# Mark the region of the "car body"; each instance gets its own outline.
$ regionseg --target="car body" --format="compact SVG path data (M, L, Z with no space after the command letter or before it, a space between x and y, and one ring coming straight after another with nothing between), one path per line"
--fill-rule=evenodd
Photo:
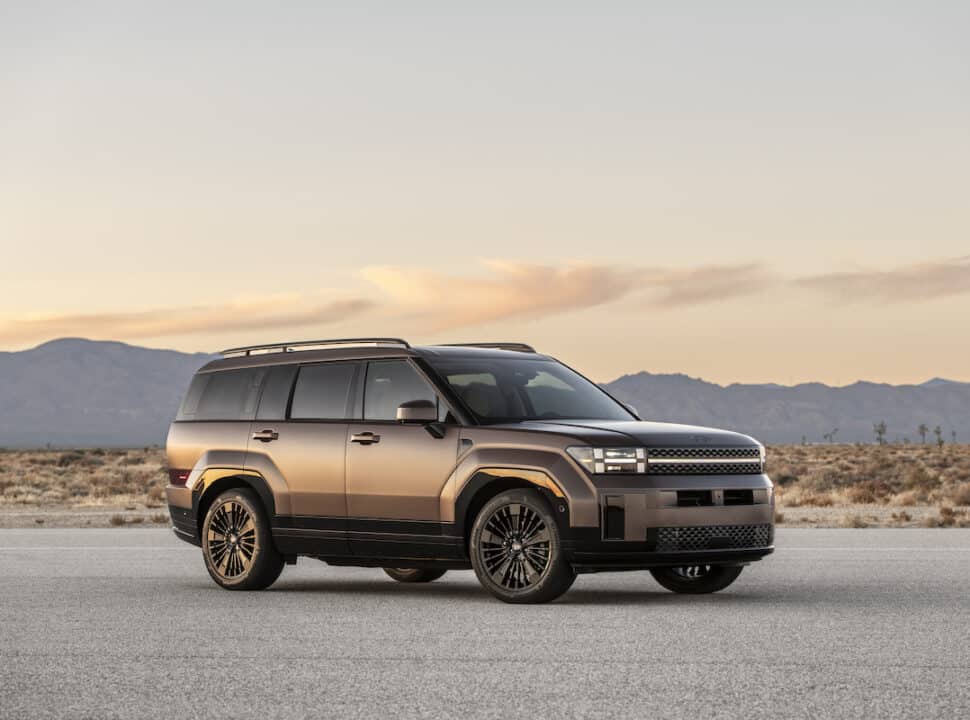
M414 347L396 338L294 343L234 349L197 371L166 443L170 477L167 498L176 535L203 548L212 577L224 587L254 588L272 583L284 563L306 555L333 564L390 568L395 579L419 582L440 576L445 570L475 568L486 587L504 601L535 602L551 599L566 589L578 572L649 569L666 586L681 592L709 592L773 550L774 487L764 472L764 447L748 436L723 430L641 421L635 412L557 360L516 343ZM254 545L258 562L274 566L254 580L242 560L253 562ZM218 498L238 495L211 518ZM559 580L537 591L555 565ZM237 557L240 582L232 582L230 567ZM528 522L544 529L527 538ZM491 510L491 531L481 513Z

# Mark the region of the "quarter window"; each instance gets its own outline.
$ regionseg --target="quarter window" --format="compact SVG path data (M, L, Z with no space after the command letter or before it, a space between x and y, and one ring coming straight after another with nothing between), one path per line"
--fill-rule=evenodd
M219 420L228 421L253 419L260 386L265 371L260 368L251 368L198 374L192 382L178 417L181 420Z

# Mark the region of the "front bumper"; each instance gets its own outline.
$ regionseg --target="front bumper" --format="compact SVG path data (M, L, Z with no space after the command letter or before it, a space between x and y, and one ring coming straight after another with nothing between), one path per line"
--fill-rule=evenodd
M741 564L755 561L773 552L774 524L773 486L766 474L748 475L642 476L594 476L600 508L600 526L596 528L571 527L564 532L563 547L575 570L585 572L699 564Z

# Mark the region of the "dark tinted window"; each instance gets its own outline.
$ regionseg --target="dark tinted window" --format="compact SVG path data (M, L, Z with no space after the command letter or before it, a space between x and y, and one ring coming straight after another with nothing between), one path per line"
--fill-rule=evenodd
M628 410L610 397L597 386L560 363L543 359L534 359L527 357L504 359L431 359L431 364L450 386L470 411L482 422L492 423L538 419L584 419L629 420L634 419Z
M357 365L356 363L327 363L301 367L297 379L290 416L293 419L346 419L348 415L348 402Z
M260 383L265 371L257 368L198 374L193 380L179 415L179 420L249 420L254 416Z
M407 361L378 361L369 363L364 394L364 418L370 420L395 420L398 406L404 402L415 400L428 400L437 404L436 394L424 378Z
M286 411L293 383L297 370L297 366L292 365L271 368L268 372L263 384L257 415L257 419L266 420L283 420L286 416Z

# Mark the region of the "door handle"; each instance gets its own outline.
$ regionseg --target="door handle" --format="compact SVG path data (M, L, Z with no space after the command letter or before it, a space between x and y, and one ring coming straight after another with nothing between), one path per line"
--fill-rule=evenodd
M380 442L381 436L368 431L369 432L356 433L351 435L350 441L354 443L359 443L365 445L374 444Z
M253 433L252 439L264 442L269 442L278 439L279 435L277 431L267 429Z

